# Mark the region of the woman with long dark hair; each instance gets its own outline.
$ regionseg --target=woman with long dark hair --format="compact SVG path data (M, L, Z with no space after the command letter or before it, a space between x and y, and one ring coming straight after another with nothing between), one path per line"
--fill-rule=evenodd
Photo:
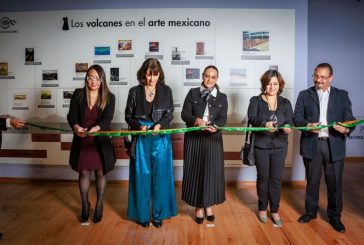
M88 200L88 194L90 185L91 171L95 171L97 200L95 207L94 217L93 221L97 223L101 221L103 212L103 198L106 186L106 174L113 169L116 161L113 145L109 136L97 136L95 137L87 135L86 132L92 133L94 132L111 130L111 121L113 117L115 106L115 97L110 91L107 86L105 73L102 67L98 65L92 65L88 70L85 79L85 83L84 87L80 89L76 89L72 96L69 111L67 117L69 125L74 131L74 135L71 148L70 157L70 164L73 170L79 172L79 186L82 203L82 210L80 219L81 223L89 220L90 204Z

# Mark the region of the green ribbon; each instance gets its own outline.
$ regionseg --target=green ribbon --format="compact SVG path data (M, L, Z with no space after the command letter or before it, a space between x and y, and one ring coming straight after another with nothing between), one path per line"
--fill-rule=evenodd
M181 128L160 130L156 131L152 130L142 131L138 130L138 131L129 130L111 131L101 131L93 133L85 133L93 136L110 136L114 137L118 136L141 135L154 135L158 134L162 135L169 134L183 133L195 131L200 131L206 128L206 126L202 126L200 127L195 127ZM295 127L288 125L284 125L275 129L292 128L290 129L306 131L311 130L316 130L331 127L335 125L341 125L348 128L351 128L364 123L364 120L353 120L355 121L342 122L336 123L336 122L326 125L321 125L309 127ZM225 131L236 132L259 131L269 131L273 128L259 127L216 127L217 129ZM42 129L49 130L55 130L63 132L73 132L72 130L66 129L49 127L27 122L25 124Z

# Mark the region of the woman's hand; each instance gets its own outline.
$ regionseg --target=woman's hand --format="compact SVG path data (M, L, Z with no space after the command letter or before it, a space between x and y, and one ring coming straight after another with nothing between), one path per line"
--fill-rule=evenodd
M272 129L268 131L273 132L277 130L275 126L274 128L274 123L272 121L267 121L269 122L266 122L265 126L266 128L270 128Z
M86 137L87 135L85 133L87 129L85 128L83 128L77 124L76 124L74 126L73 125L74 131L77 135L78 136L82 138Z
M287 134L291 133L292 129L290 128L283 128L283 131Z
M217 132L217 129L216 128L212 126L209 126L204 129L204 130L209 131L207 132L213 133Z
M195 122L194 123L195 126L206 126L206 122L202 119L200 118L196 118Z
M147 131L148 127L146 126L141 126L140 129L142 131Z
M100 131L101 127L100 129L100 126L97 125L93 127L87 132L92 133Z

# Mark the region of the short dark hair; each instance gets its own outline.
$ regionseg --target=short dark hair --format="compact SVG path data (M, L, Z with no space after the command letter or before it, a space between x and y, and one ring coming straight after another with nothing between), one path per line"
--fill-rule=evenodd
M333 70L332 66L328 63L321 63L317 65L315 69L316 72L316 69L321 68L325 68L329 69L330 75L333 75Z
M139 84L146 85L146 77L148 69L152 72L152 73L156 71L159 72L159 77L158 82L161 84L165 84L165 78L164 73L162 67L160 63L157 59L153 58L147 58L149 59L145 60L140 68L137 73L137 79L139 82Z
M269 83L272 78L272 77L276 77L278 79L279 85L278 95L281 94L285 85L285 82L283 78L279 72L275 70L267 70L261 77L260 79L261 83L261 92L264 93L266 89L266 87Z

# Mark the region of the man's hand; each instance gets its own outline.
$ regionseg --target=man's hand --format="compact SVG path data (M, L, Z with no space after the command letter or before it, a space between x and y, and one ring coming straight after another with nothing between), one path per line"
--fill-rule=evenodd
M349 129L345 127L338 124L336 125L334 125L333 128L337 131L343 134L345 134L349 132Z
M10 119L10 125L15 128L20 128L24 126L24 121L17 118L13 118L15 117L11 118Z
M307 127L313 127L321 125L321 122L317 122L315 123L309 123L308 122ZM313 133L318 133L316 134L320 133L321 129L311 129L313 130L308 130Z

